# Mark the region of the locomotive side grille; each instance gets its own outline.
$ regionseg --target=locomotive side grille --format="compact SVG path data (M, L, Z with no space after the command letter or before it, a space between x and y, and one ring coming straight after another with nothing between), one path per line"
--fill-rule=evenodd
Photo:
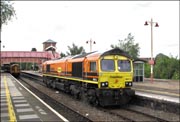
M76 63L72 63L72 76L74 77L78 77L82 78L82 62L74 62Z

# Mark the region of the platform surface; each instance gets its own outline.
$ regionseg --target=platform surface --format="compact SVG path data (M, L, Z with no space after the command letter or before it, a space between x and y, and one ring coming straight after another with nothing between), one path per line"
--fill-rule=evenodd
M153 98L157 99L171 102L180 103L180 87L179 83L180 83L179 81L163 80L158 81L158 80L151 81L147 80L146 82L146 80L143 82L133 82L133 88L136 92L136 96L137 95Z
M55 111L49 106L45 104L36 96L36 97L28 91L26 90L27 88L23 86L22 85L22 84L11 75L6 73L2 73L1 76L1 118L1 122L14 121L58 121L68 121L68 120Z

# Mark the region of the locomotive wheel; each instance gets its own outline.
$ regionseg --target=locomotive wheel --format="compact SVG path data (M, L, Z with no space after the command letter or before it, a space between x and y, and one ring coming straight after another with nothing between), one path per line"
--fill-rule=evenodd
M91 105L96 106L100 103L99 102L96 96L96 93L94 89L90 89L90 91L89 89L87 95L88 101Z
M80 93L76 93L78 94L74 94L74 98L76 99L80 99Z
M52 80L51 85L51 86L53 89L57 88L54 86L56 85L54 80L53 82Z
M75 99L80 99L80 91L78 90L79 88L78 87L74 85L70 85L70 89L71 93Z
M94 99L96 100L91 104L96 107L97 105L98 107L99 103L98 99Z
M50 84L46 82L47 83L45 83L48 88L50 88Z
M51 88L50 80L49 82L47 79L45 83L48 88Z

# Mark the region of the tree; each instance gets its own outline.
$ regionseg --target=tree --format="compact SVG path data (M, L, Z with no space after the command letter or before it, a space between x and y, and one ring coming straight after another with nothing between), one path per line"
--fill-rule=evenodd
M38 50L35 48L33 48L30 50L36 52Z
M169 57L161 53L157 55L155 59L154 72L154 77L160 79L176 79L176 80L180 78L180 74L179 76L180 70L179 72L180 64L180 60L171 56L172 57ZM147 73L151 72L150 71L150 67L147 63L147 66L145 66L145 76L147 77L151 75Z
M63 57L67 57L66 56L62 51L60 54L61 59Z
M12 20L12 17L16 15L15 12L14 8L10 2L9 1L1 0L1 23L0 27L1 25L0 29L1 28L3 24L7 24L8 21Z
M169 64L170 62L168 61L170 61L168 56L165 55L161 53L157 55L155 59L156 64L154 66L154 76L155 78L164 79L170 79L169 72L169 67L170 69Z
M72 47L68 46L68 48L69 52L66 52L68 56L69 55L73 55L80 54L84 54L85 53L85 49L81 46L81 47L76 46L73 42Z
M111 48L116 48L116 47L120 48L125 51L128 52L131 57L135 59L139 56L139 50L140 48L138 43L134 44L134 40L135 42L134 38L135 37L131 35L131 34L130 32L127 37L128 38L126 38L123 40L119 40L119 44L115 45L111 45Z

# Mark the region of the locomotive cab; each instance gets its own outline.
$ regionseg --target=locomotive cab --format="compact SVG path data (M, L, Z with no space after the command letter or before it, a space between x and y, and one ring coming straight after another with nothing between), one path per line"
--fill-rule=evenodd
M133 85L132 80L133 82L133 66L131 58L130 58L127 56L119 55L119 53L117 53L113 55L104 55L100 57L99 62L99 75L98 84L97 95L99 99L99 103L103 106L114 105L122 105L127 104L135 93L135 91L131 89L132 85Z
M98 87L101 88L120 88L131 87L132 85L133 71L132 60L129 59L125 57L116 55L117 56L108 56L102 57L99 61L100 66L99 67L99 82Z

